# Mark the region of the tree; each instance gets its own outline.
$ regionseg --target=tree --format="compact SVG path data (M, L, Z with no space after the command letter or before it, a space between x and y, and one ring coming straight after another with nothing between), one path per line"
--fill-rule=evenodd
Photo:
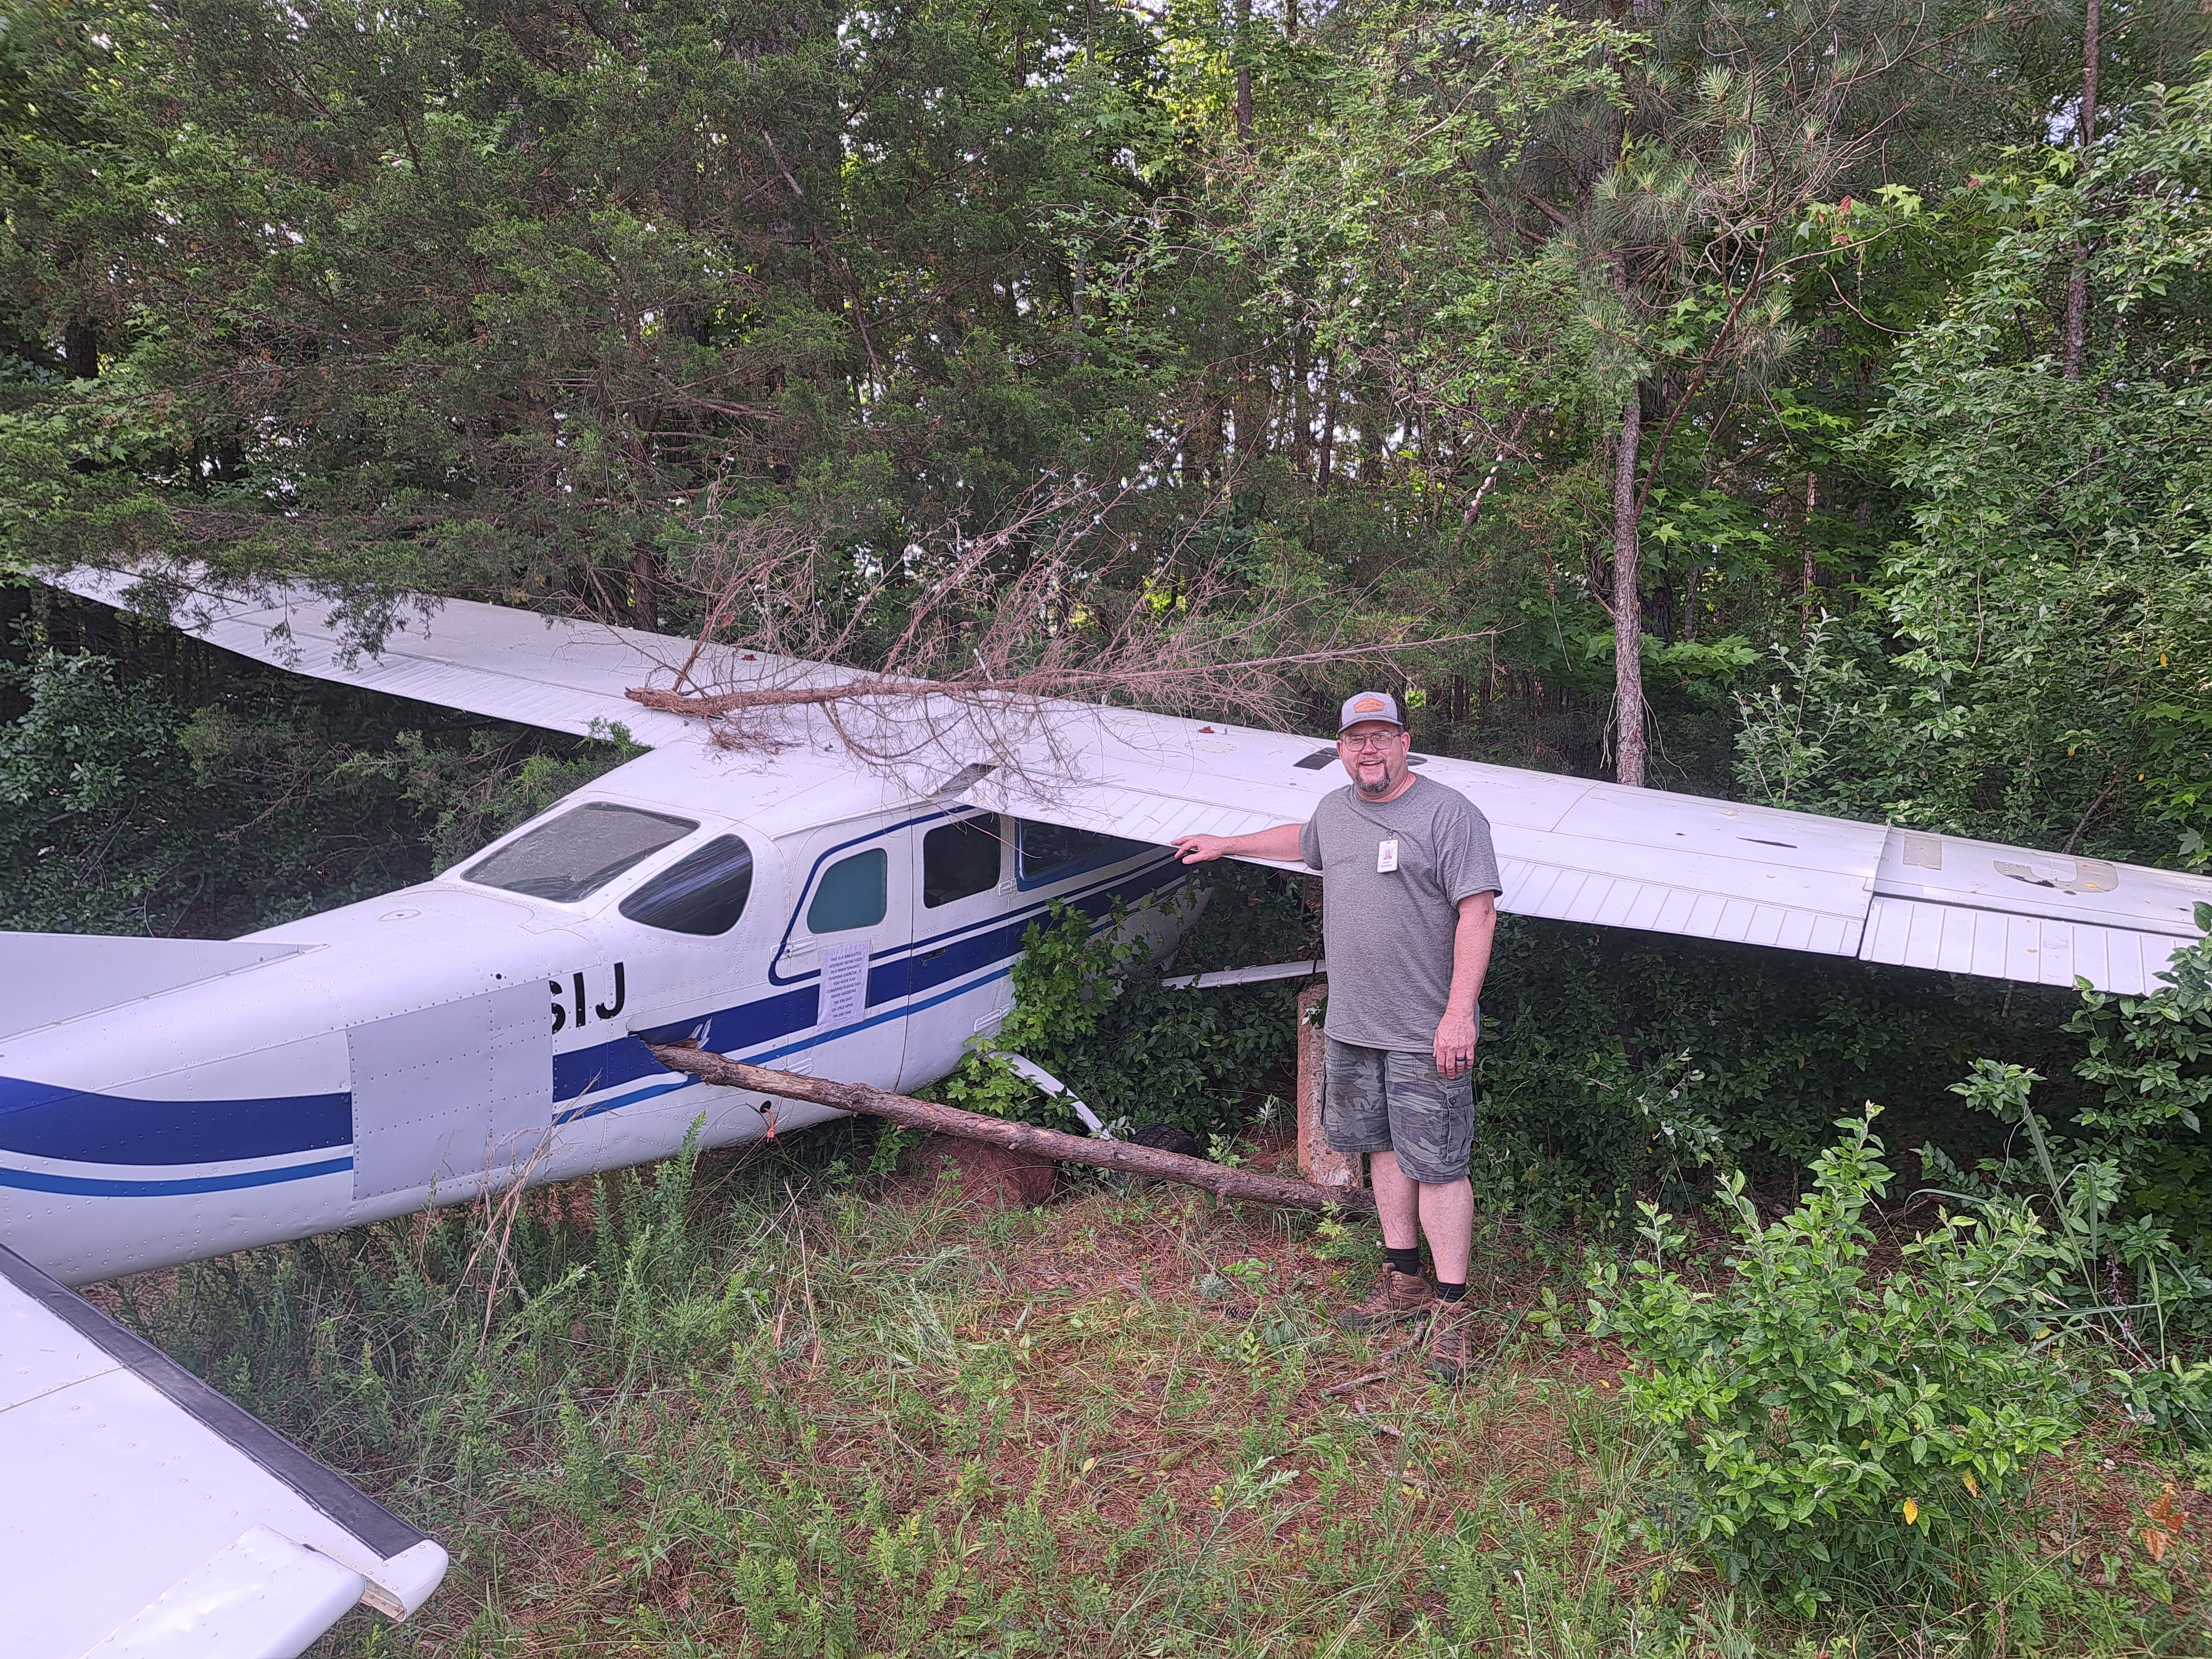
M1784 692L1754 707L1744 738L1771 778L1787 769L1766 757L1798 756L1798 803L1948 831L2133 858L2204 857L2212 775L2212 404L2203 386L2212 230L2212 73L2185 88L2150 90L2086 160L2054 148L2018 155L2019 170L1975 179L1945 212L1968 228L1991 215L2002 225L1946 308L1905 343L1885 406L1869 422L1859 446L1911 491L1911 532L1882 562L1867 608L1837 620L1789 661ZM2095 298L2077 372L2069 364L2075 270Z

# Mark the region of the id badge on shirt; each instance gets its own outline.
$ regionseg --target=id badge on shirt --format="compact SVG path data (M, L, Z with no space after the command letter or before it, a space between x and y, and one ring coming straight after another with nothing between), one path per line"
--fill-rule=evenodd
M1395 836L1381 841L1378 845L1376 870L1378 873L1394 872L1399 869L1399 840Z

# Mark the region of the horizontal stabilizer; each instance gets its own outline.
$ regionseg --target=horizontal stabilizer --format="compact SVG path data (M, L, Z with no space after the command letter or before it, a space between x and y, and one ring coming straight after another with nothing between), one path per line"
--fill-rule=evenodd
M445 1549L16 1254L0 1247L0 1468L8 1471L0 1521L0 1625L8 1653L31 1656L218 1654L290 1659L361 1600L398 1619L415 1612L441 1582L448 1561Z
M0 983L9 987L7 998L0 1000L0 1039L297 954L309 946L281 944L0 932Z

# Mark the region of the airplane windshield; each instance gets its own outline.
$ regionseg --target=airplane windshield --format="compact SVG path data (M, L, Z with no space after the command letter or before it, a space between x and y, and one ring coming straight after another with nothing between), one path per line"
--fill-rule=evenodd
M698 828L695 821L606 802L587 803L536 828L463 872L469 881L564 904L580 901L652 854Z

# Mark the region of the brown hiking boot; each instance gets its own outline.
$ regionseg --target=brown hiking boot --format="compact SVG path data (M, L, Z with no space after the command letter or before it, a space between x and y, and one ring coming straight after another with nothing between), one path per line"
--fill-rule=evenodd
M1465 1301L1449 1304L1439 1302L1432 1322L1425 1369L1432 1378L1449 1386L1459 1385L1477 1368L1474 1355L1475 1322L1473 1310Z
M1437 1304L1433 1285L1425 1276L1404 1274L1386 1265L1374 1291L1363 1301L1337 1315L1337 1323L1348 1330L1372 1334L1425 1318Z

